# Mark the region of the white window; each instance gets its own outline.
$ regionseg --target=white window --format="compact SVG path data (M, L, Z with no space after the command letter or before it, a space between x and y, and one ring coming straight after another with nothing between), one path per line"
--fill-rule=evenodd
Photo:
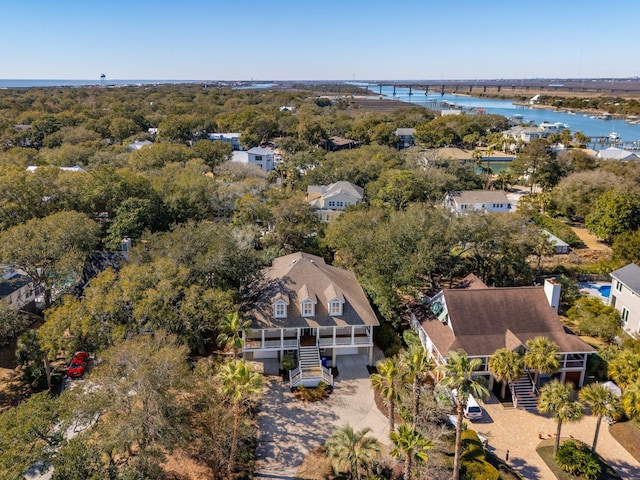
M621 282L617 281L616 280L616 284L615 289L618 291L622 291L622 286Z
M329 305L329 309L330 315L342 315L342 302L341 302L337 300L333 300L335 301L331 301Z
M302 303L301 308L302 306L302 315L303 317L312 316L314 315L314 305L311 301L307 301Z
M287 313L286 310L286 304L283 302L279 302L274 304L274 317L277 318L286 318Z
M621 314L622 322L623 320L624 324L627 324L628 320L629 312L627 308L626 307L622 307Z

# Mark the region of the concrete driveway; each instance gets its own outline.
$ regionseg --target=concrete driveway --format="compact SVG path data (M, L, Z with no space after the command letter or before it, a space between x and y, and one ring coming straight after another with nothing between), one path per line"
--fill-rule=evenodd
M509 450L509 464L525 478L532 480L555 480L555 476L535 451L542 438L549 439L554 437L557 425L555 420L537 413L520 410L503 408L494 395L482 405L485 409L483 421L469 422L469 427L487 438L489 446L498 457L504 460L506 456L506 451ZM635 480L640 479L640 465L610 434L607 426L603 421L598 440L597 451L616 471L622 479ZM591 446L596 426L596 417L588 415L576 423L568 423L563 425L561 434L563 438L573 437Z
M295 479L297 470L308 453L315 448L323 444L334 430L348 423L357 431L367 427L373 431L369 434L384 444L388 444L388 419L376 407L367 369L367 356L339 356L337 364L339 375L335 380L333 392L326 401L306 403L295 399L289 390L289 384L276 377L271 377L259 412L259 443L256 454L255 478L268 479Z

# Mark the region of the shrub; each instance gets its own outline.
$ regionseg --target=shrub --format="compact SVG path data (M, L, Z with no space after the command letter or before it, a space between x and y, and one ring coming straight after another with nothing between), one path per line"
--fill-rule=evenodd
M461 465L461 480L473 480L477 479L498 480L500 475L497 469L486 460L484 450L482 444L475 431L466 429L462 433L461 440L462 444Z
M582 246L582 242L576 234L571 228L561 221L541 214L537 214L533 216L534 223L540 228L548 231L567 243L573 248Z
M294 396L300 400L307 402L319 401L325 399L330 393L330 387L326 383L321 381L316 388L312 387L298 386L294 391Z
M620 335L621 331L621 322L619 313L613 307L604 305L601 301L593 297L583 297L576 301L574 305L567 311L567 316L572 320L576 321L576 329L579 334L595 336L608 343L613 342L616 337Z
M594 480L598 478L601 472L601 466L596 456L584 445L575 441L567 440L559 447L555 456L555 460L562 470L572 475L583 476L589 479Z

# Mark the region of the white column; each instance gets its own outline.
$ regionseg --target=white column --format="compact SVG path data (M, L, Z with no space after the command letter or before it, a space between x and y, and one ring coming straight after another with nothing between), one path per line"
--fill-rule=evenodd
M353 325L351 328L351 344L354 345L355 343L355 328Z
M284 328L281 328L280 331L281 349L284 349Z
M261 349L264 349L265 347L265 331L263 328L261 331Z
M336 327L333 327L333 345L335 348L336 342Z

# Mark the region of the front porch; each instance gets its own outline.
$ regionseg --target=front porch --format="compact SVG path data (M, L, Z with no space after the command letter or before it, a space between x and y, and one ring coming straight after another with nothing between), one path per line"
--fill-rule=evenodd
M300 345L310 343L314 344L325 353L331 354L332 365L336 365L337 355L359 353L362 348L368 349L370 365L372 363L373 341L373 326L336 326L334 327L298 328L263 329L243 334L244 339L243 354L250 354L254 358L267 358L271 356L278 356L278 352L298 350Z

